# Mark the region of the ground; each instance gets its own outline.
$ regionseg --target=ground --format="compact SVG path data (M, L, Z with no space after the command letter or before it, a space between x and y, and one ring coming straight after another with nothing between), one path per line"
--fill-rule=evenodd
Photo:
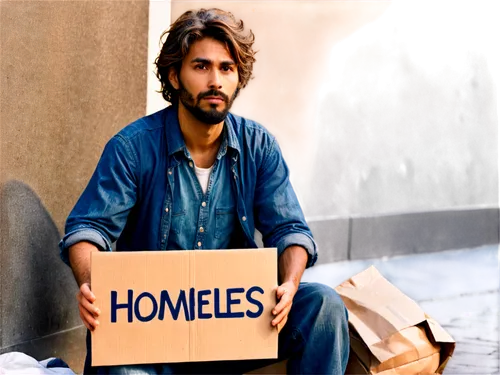
M477 375L500 373L499 344L499 296L500 274L498 264L498 248L496 245L472 249L457 250L434 253L404 256L386 259L346 261L322 265L306 270L302 281L315 281L324 283L333 287L373 264L385 277L402 291L417 302L426 313L438 321L457 342L456 349L444 373L446 375L472 374Z

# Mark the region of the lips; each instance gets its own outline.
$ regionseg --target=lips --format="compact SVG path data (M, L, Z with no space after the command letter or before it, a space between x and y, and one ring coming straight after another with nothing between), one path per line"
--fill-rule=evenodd
M202 99L209 101L207 102L211 103L220 103L224 102L224 99L221 97L213 96L209 96Z

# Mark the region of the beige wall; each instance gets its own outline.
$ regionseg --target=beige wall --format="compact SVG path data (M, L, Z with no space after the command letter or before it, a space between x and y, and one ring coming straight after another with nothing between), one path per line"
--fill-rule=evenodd
M397 1L377 20L329 50L329 69L318 95L318 115L315 125L315 154L311 178L318 175L306 205L311 216L373 215L379 213L413 212L498 207L498 116L492 51L497 50L500 35L493 2L476 3L471 1L422 3L411 1ZM331 195L322 194L326 189Z
M290 167L292 179L300 199L304 203L308 192L307 173L311 166L314 135L313 128L316 117L317 101L317 93L327 71L329 49L368 23L376 19L386 10L390 3L386 1L369 2L317 1L188 1L178 1L172 0L172 19L174 20L186 10L204 7L217 7L230 11L254 32L256 40L254 47L258 52L256 56L257 61L254 67L254 78L242 92L233 107L233 112L260 122L276 135Z
M1 50L0 83L1 122L0 137L0 190L1 239L0 259L0 352L18 350L43 358L57 355L68 361L74 370L81 370L84 344L83 340L54 339L53 334L81 325L75 300L76 286L70 271L59 259L58 241L63 233L64 221L93 171L106 141L121 128L146 112L146 74L148 31L148 2L114 1L4 1L0 2L0 32Z

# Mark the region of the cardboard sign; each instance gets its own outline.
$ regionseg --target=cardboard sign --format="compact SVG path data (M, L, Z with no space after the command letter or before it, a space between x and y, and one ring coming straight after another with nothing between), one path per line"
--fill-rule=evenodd
M271 310L276 305L277 269L277 249L247 249L239 250L104 252L92 252L91 273L92 290L96 297L95 305L101 310L100 324L92 334L92 366L107 365L271 358L277 358L278 342L278 330L271 326L272 317Z

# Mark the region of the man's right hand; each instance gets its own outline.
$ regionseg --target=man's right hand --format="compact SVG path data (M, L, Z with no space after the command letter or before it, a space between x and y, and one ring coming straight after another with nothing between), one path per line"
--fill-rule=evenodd
M83 283L80 287L79 291L76 296L79 304L79 311L82 321L87 328L92 331L99 325L99 321L96 319L100 314L100 310L92 304L96 299L95 295L91 291L89 283Z

